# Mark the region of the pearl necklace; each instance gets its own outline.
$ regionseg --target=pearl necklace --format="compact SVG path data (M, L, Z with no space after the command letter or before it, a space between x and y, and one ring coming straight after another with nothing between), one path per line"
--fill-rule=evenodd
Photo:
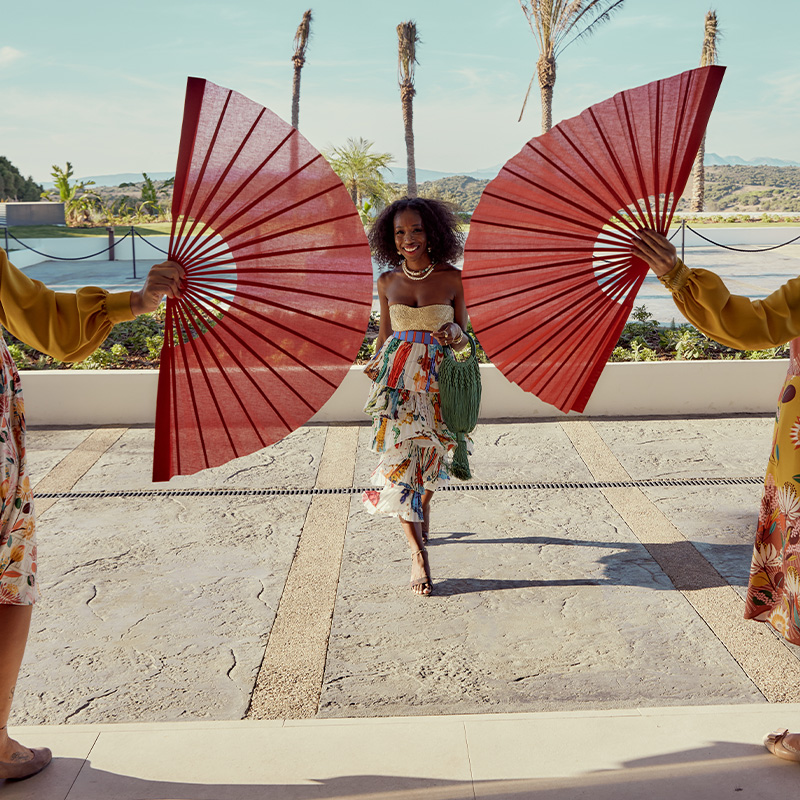
M431 274L434 269L435 265L433 262L427 267L419 271L414 271L409 269L405 260L404 259L401 265L404 274L410 279L416 281L424 280L426 278Z

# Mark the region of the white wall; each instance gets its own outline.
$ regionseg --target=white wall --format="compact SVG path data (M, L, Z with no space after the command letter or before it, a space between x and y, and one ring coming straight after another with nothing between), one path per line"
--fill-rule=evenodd
M788 366L786 360L723 361L612 363L607 365L583 416L646 416L723 415L739 413L772 413ZM70 425L153 424L158 372L154 370L68 370L64 371L25 371L21 373L28 421L32 425ZM482 365L483 397L481 415L482 419L560 417L560 412L512 384L493 365ZM362 408L371 384L360 367L352 367L344 382L312 420L318 422L366 421Z

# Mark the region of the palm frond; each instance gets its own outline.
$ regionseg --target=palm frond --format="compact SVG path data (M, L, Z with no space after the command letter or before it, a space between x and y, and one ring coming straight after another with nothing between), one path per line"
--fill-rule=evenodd
M416 47L421 41L417 33L416 23L410 20L397 25L398 41L398 80L401 85L413 86L414 80L415 65L419 63L416 57Z
M574 42L592 35L600 25L607 23L615 13L621 9L626 0L613 0L609 6L609 0L593 0L584 7L575 17L565 34L565 36L579 27L582 21L588 24L563 46L558 48L559 54ZM590 20L584 19L588 13L595 17ZM580 4L576 1L573 5Z
M302 60L304 61L310 35L310 28L312 20L312 10L310 9L304 13L295 35L294 42L295 51L293 58Z

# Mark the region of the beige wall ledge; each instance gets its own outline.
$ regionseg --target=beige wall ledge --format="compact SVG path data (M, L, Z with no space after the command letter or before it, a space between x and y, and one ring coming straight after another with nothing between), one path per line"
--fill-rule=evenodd
M744 360L740 361L695 361L612 363L606 366L583 416L657 416L722 415L744 413L772 413L788 366L786 360ZM21 372L28 425L68 425L153 424L158 373L154 369L153 370L25 371ZM482 365L483 395L481 419L559 417L562 413L509 382L493 365ZM367 421L362 409L370 384L361 367L352 367L343 383L312 421L325 423Z

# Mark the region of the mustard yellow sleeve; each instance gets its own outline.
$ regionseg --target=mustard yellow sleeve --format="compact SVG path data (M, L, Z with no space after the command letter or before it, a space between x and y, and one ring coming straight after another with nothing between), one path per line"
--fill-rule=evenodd
M0 248L0 324L21 341L62 361L80 361L86 358L100 346L116 323L134 319L130 306L131 292L111 293L96 287L86 287L75 293L57 293L47 288L43 283L31 279L9 262L6 253Z
M674 269L659 279L672 293L674 302L687 319L708 337L726 346L739 349L765 349L784 344L800 335L800 278L793 278L763 300L752 300L743 296L732 295L717 274L703 269L689 269L679 260Z

